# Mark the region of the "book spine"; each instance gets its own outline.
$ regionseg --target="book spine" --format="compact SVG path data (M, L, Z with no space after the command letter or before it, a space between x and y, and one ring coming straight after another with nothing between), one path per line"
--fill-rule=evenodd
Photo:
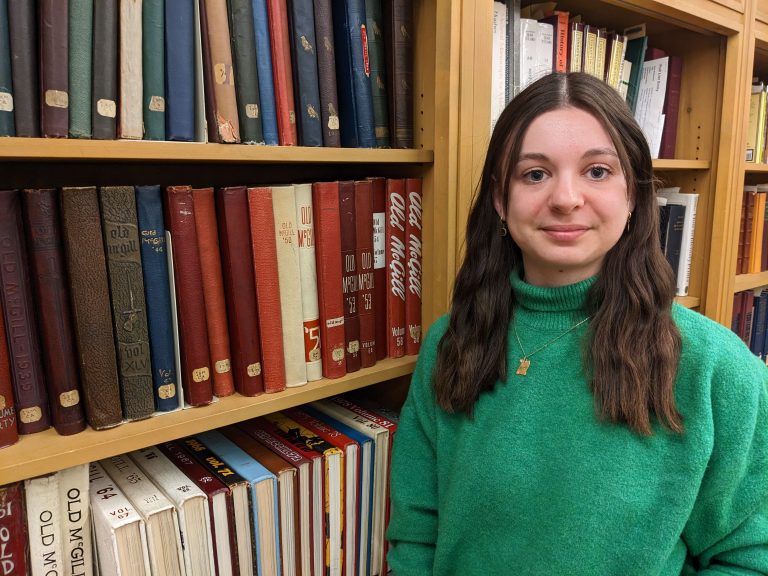
M68 61L69 71L69 138L92 138L91 102L92 98L93 26L93 0L69 0L69 57Z
M13 104L16 136L25 137L40 137L38 78L38 59L36 15L36 2L32 0L16 0L8 3L9 34L10 40L10 53L12 65L12 82L14 98Z
M256 290L263 362L263 375L265 392L276 392L286 388L286 374L282 319L280 305L280 288L277 258L277 246L274 233L275 227L271 189L267 187L248 188L248 198L250 221L250 230L254 269L256 273Z
M58 570L63 566L63 539L61 529L61 507L58 487L59 483L57 472L30 479L24 481L25 499L29 540L29 559L32 574L47 574L51 569Z
M28 575L30 568L28 558L29 546L23 488L21 481L0 486L0 549L2 553L0 560L0 569L4 575Z
M568 70L571 72L578 72L582 71L583 37L583 32L584 24L580 22L571 22L570 27L570 32L568 37L569 47L568 56L569 54Z
M682 77L682 58L678 56L670 56L667 83L667 90L664 103L664 123L661 140L659 158L675 158L676 139L678 122L680 99L680 92Z
M143 100L142 105L144 129L144 139L161 141L166 139L165 125L166 121L165 66L165 0L143 0L142 13L142 52Z
M316 41L313 5L312 0L289 0L289 25L294 89L296 93L297 111L296 117L298 128L299 144L303 146L323 146L323 141L317 55L318 47Z
M344 316L345 307L341 286L342 278L340 224L339 201L339 182L320 182L313 184L313 201L315 221L318 299L320 310L320 333L323 374L325 378L338 378L346 375Z
M215 396L222 397L234 393L234 384L231 368L230 341L226 313L226 305L224 293L213 188L193 189L194 210L206 314L211 362L213 369L213 388Z
M335 55L331 7L331 0L313 0L319 89L323 143L325 147L341 147L338 96L337 92Z
M387 315L386 319L388 356L395 358L403 356L405 352L405 313L407 260L405 237L406 208L405 183L403 179L388 179L386 195L386 240L387 276L386 280L387 290Z
M305 358L307 377L308 382L322 379L322 362L320 332L319 305L318 301L315 235L311 183L294 185L296 204L296 214L298 250L300 269L303 329Z
M166 139L173 141L193 141L195 137L195 101L196 97L195 78L195 55L194 40L195 36L194 19L194 2L187 0L165 0L165 54L166 124Z
M414 52L413 43L414 25L412 0L384 0L385 20L385 28L389 29L386 65L389 79L387 83L388 88L390 112L390 132L393 148L414 148L413 90L413 66Z
M93 75L92 116L93 138L100 139L115 139L117 135L117 126L116 122L118 89L118 7L117 0L101 0L94 3L93 46Z
M229 0L229 20L231 33L232 51L236 82L235 84L241 141L245 143L264 143L262 124L258 74L256 66L255 37L253 25L253 9L251 0Z
M179 407L178 384L172 327L171 305L166 236L160 186L137 186L135 190L142 266L147 314L155 406L158 411L168 411Z
M376 362L376 327L375 304L375 285L373 259L373 209L372 182L369 180L355 181L355 212L356 252L358 271L358 302L359 314L361 367L372 367Z
M18 440L18 428L16 410L13 389L7 336L4 322L0 322L0 448L15 444ZM4 317L2 300L0 298L0 312ZM2 494L0 491L0 503L2 500Z
M82 464L58 471L59 499L62 505L61 519L62 529L62 547L63 569L61 573L65 576L91 576L94 572L92 545L88 468L88 464Z
M234 385L238 393L248 396L253 396L264 392L261 358L261 352L253 261L250 239L247 192L245 187L232 187L221 189L218 196L219 206L219 216L221 224L219 229L223 278L226 294L227 310L231 337Z
M142 0L120 0L119 9L119 98L118 137L122 139L129 139L140 140L143 136L143 105L142 44Z
M85 427L85 418L80 395L76 352L72 327L69 291L65 268L61 230L59 224L59 213L58 196L54 189L28 190L23 191L24 217L30 256L30 267L34 280L34 292L45 359L44 366L53 425L60 435L69 435L82 431Z
M69 110L68 64L68 1L42 0L39 4L40 22L40 79L41 101L41 132L44 137L55 138L68 138Z
M286 0L267 0L273 76L278 133L280 145L289 146L297 146L296 114L294 106L294 91L291 67L290 41Z
M11 335L8 339L12 378L18 417L18 430L21 435L46 430L50 425L50 415L41 362L37 329L23 232L20 197L18 190L0 190L0 257L3 263L0 267L0 291L2 296L6 334Z
M377 361L383 359L387 356L388 342L386 323L387 295L386 244L386 179L382 177L370 178L372 191L373 219L373 263L374 285L373 299L374 303L376 354Z
M8 0L0 0L0 136L15 136L15 126L12 75L8 12Z
M261 105L263 134L266 145L279 145L277 115L275 99L275 88L273 74L268 11L267 6L267 0L252 0L254 33L255 37L256 57L257 72L259 81L259 90Z
M407 216L405 229L406 245L406 284L405 319L406 333L405 354L410 355L415 355L419 353L422 331L421 313L422 297L422 222L423 218L422 197L422 180L418 178L408 178L405 182Z
M365 0L366 28L367 44L370 63L370 77L374 118L374 131L377 147L384 148L390 147L390 133L388 107L387 80L383 14L381 0Z
M361 368L360 334L358 287L359 282L356 242L356 229L355 186L353 181L341 181L339 185L339 205L342 272L342 291L344 298L344 316L346 359L346 369L348 373L355 372Z
M166 221L171 234L171 247L174 270L179 331L182 337L181 348L181 379L186 403L193 405L204 405L212 402L213 388L210 371L210 360L201 267L195 221L192 190L190 186L172 186L166 188L166 204L167 216Z

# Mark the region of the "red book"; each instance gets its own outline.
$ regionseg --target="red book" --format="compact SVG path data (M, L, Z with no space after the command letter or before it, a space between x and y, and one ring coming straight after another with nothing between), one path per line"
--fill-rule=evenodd
M194 213L202 275L202 280L212 369L213 391L217 398L234 394L234 383L232 375L230 353L230 342L227 321L221 263L213 188L193 189Z
M386 270L387 304L386 324L388 356L395 358L405 356L405 323L406 265L406 240L405 236L406 216L405 179L386 179L386 222L385 226L386 242Z
M373 206L372 185L370 180L355 181L355 206L356 248L358 272L358 304L360 328L361 362L363 368L373 366L376 362L376 332L375 301L375 288L373 258Z
M250 230L258 312L260 327L264 388L267 393L283 391L286 387L285 359L283 343L280 292L274 219L271 188L267 187L248 188L248 198L250 221Z
M374 286L373 295L375 326L376 356L377 360L384 359L387 355L388 343L386 321L387 290L385 216L386 208L386 179L382 177L370 178L372 191L373 219L373 262Z
M248 213L248 201L246 187L221 188L217 197L219 218L221 225L219 229L223 278L226 296L235 389L242 395L253 396L264 392L264 385L262 373L260 337L259 331L254 268L250 237L250 223Z
M356 230L355 185L353 181L340 181L339 185L340 227L342 278L342 290L344 298L344 319L345 333L346 367L348 373L358 371L361 367L359 306L358 295L358 274L356 244Z
M405 183L407 198L406 240L407 286L405 307L406 329L406 355L415 355L419 353L422 331L421 311L422 299L422 221L423 214L422 201L422 180L418 178L408 178Z
M344 301L341 285L342 280L340 222L339 201L339 182L315 182L313 186L313 201L315 220L316 257L318 298L320 310L320 336L324 378L338 378L346 374L345 350L345 327Z
M210 372L210 360L205 306L203 290L202 274L195 221L192 191L191 186L171 186L166 188L166 220L171 239L170 247L172 254L180 346L182 384L185 401L194 406L209 404L212 400L213 388Z
M7 341L4 322L0 322L0 448L14 444L18 441L18 431L14 401ZM0 300L0 317L2 317L2 303Z
M24 505L24 495L21 481L0 487L0 572L4 575L26 575L30 567L27 560L29 547L27 531L26 516Z
M659 158L665 158L673 159L675 156L676 138L678 122L681 83L682 79L682 57L671 55L669 58L669 66L666 89L665 99L663 107L663 113L665 117L660 146Z
M294 91L293 84L287 7L286 0L267 0L270 38L277 119L279 144L285 146L297 146L296 114L294 104Z

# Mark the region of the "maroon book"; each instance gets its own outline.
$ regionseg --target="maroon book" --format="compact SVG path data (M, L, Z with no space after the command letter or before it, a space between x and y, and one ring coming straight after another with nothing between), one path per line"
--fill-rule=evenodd
M373 245L373 259L374 289L373 294L375 325L376 355L377 360L383 360L387 355L387 344L386 313L387 299L386 246L385 233L386 225L385 221L386 205L386 179L382 177L369 178L372 187Z
M402 357L405 353L405 336L406 260L405 229L406 216L405 179L386 179L386 223L385 227L386 241L386 270L387 304L386 323L388 356L393 358Z
M8 351L7 340L4 323L0 321L0 448L15 444L18 440L18 428L16 416L16 410L14 402L12 381L10 367L10 360ZM0 300L0 316L2 313L2 303Z
M422 198L422 180L418 178L407 178L405 184L407 212L406 225L406 282L407 288L406 292L405 313L406 334L405 351L406 355L415 355L419 353L422 331L421 307L422 303L422 221L423 217Z
M21 482L17 482L0 487L0 549L2 553L0 557L0 572L4 575L26 575L30 567L27 560L29 547L25 513L23 488Z
M677 132L680 98L680 93L682 77L682 67L683 59L679 56L671 55L669 58L669 66L665 97L663 108L664 119L664 123L658 158L671 159L675 158L676 136Z
M372 184L370 180L355 181L355 211L356 249L358 273L358 302L360 333L360 344L361 366L364 368L373 366L376 362L376 327L375 304L375 285L373 259L373 207Z
M346 359L346 368L348 373L358 371L361 367L359 306L358 295L358 272L356 242L356 232L355 185L353 181L340 181L339 185L340 227L342 278L342 289L344 300L344 316Z
M67 138L69 125L68 62L68 0L41 0L39 4L40 26L40 51L41 129L43 137L58 138Z

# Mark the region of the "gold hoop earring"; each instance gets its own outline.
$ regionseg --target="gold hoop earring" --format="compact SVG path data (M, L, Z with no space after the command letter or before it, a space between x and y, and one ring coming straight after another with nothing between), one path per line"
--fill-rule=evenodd
M501 237L502 237L506 236L508 232L504 218L500 218L500 228L499 233Z
M633 212L629 211L626 223L626 231L629 231L630 229L630 225L631 221L632 213Z

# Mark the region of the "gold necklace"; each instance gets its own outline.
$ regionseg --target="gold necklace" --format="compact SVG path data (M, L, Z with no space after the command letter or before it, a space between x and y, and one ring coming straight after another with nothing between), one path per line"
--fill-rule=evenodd
M589 320L591 318L588 316L536 349L530 353L526 353L523 347L516 328L516 321L513 325L513 329L520 349L523 355L519 360L519 365L516 371L517 375L525 376L531 364L530 357L549 346L561 338L574 330Z

